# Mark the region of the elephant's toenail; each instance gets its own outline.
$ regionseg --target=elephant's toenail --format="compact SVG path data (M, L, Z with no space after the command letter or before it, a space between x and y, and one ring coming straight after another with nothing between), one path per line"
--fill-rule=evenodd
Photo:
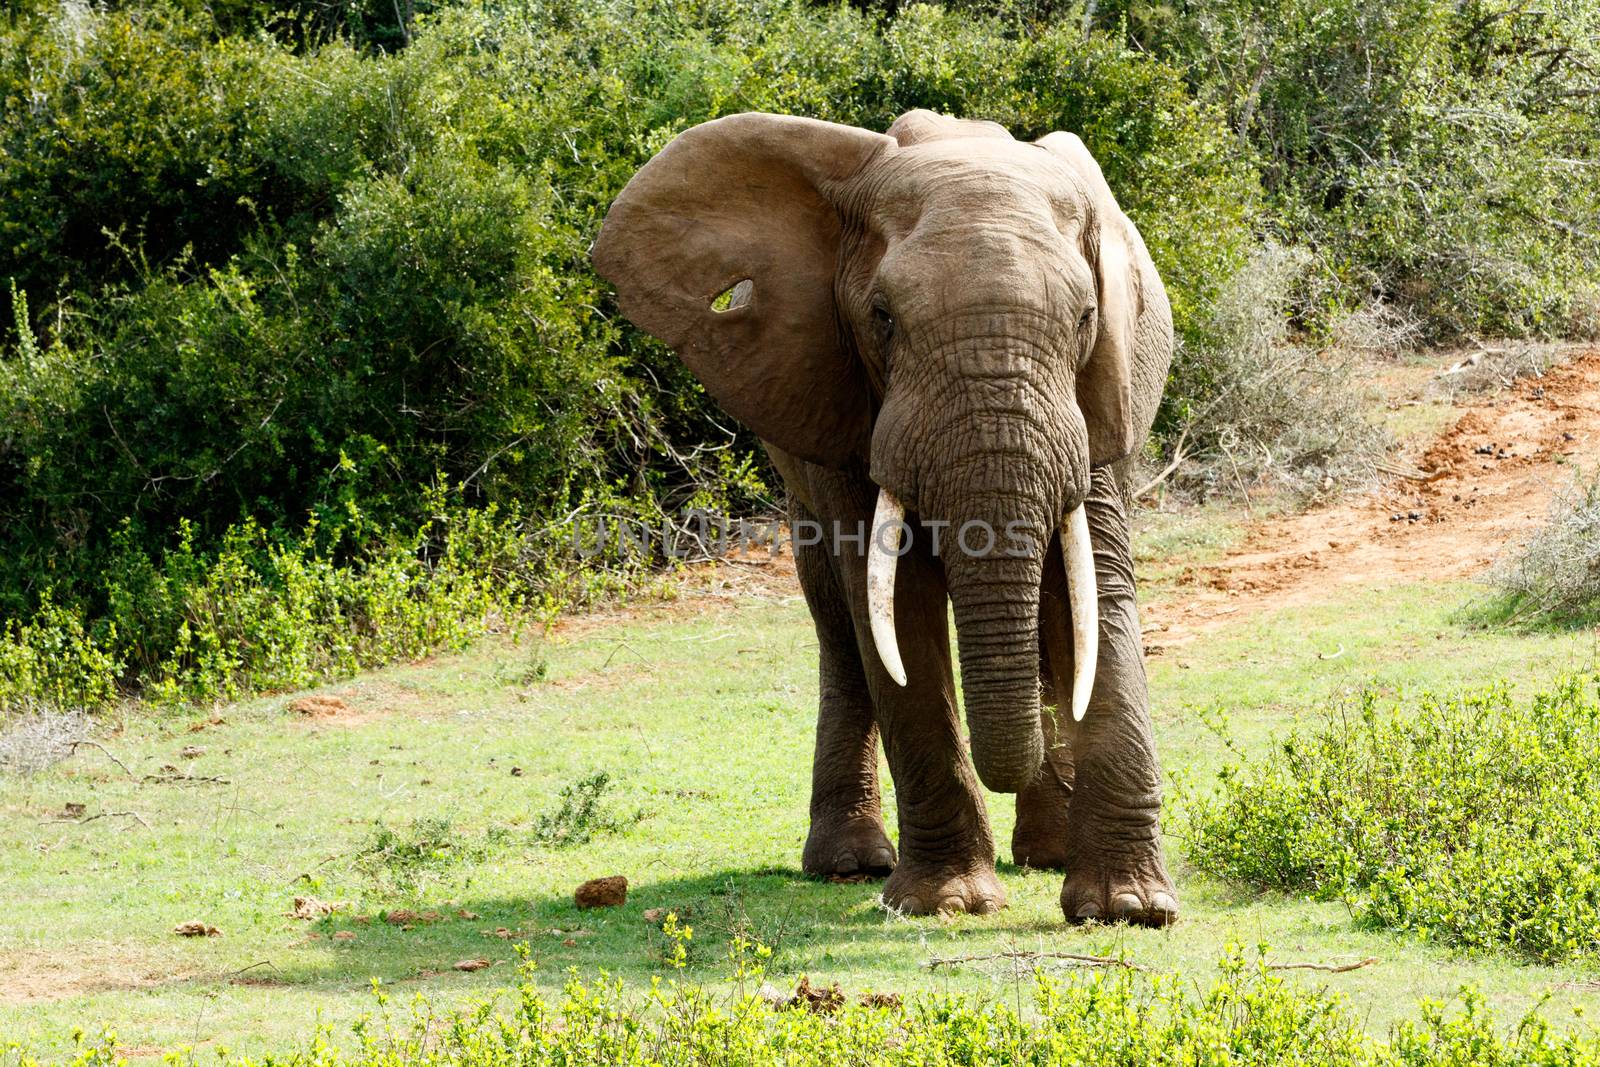
M1101 909L1096 903L1089 901L1079 906L1076 912L1076 917L1082 919L1093 919L1098 918L1101 914Z
M1125 918L1143 911L1143 903L1136 895L1129 893L1118 893L1111 899L1111 907L1112 913L1120 918Z
M892 869L894 865L894 856L891 849L884 847L878 849L872 853L870 860L871 867L875 869Z
M972 906L971 911L975 914L991 914L999 911L999 906L997 902L991 898L981 898Z
M915 896L907 896L901 899L899 910L912 914L922 914L925 910L919 898Z
M835 869L836 873L842 875L853 874L859 870L859 864L854 854L850 853L845 853L836 860Z
M1153 916L1164 921L1170 921L1177 916L1178 908L1177 901L1170 895L1164 892L1157 892L1152 896L1149 909Z
M962 912L966 910L965 904L961 898L954 896L948 896L941 901L938 909L940 913L953 914Z

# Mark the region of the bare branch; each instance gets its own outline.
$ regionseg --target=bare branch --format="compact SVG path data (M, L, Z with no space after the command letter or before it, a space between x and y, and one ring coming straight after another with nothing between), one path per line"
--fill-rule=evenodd
M931 957L922 966L931 970L939 967L1000 960L1034 962L1047 959L1068 961L1083 966L1121 968L1148 973L1149 968L1134 962L1120 958L1055 951L1023 951L1019 950L951 957Z

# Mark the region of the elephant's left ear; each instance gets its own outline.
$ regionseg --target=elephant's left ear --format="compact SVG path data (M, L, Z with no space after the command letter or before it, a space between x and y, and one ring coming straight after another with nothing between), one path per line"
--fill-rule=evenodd
M1073 133L1053 132L1035 142L1069 165L1084 185L1089 199L1093 226L1088 236L1098 292L1098 332L1088 360L1078 375L1077 398L1087 426L1091 466L1099 466L1127 457L1138 445L1131 391L1132 364L1136 329L1141 316L1143 296L1143 262L1148 258L1137 230L1117 204L1099 166L1082 141Z

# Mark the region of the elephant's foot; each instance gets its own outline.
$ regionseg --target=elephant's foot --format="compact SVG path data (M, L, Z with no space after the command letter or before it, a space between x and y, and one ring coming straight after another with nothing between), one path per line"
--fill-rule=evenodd
M1006 903L1006 894L991 866L948 866L905 859L899 864L884 887L883 898L887 905L908 914L960 913L987 914L1000 910Z
M1160 928L1175 922L1179 914L1176 890L1166 869L1158 841L1152 840L1125 851L1099 852L1074 847L1067 861L1067 871L1060 897L1061 907L1068 922L1079 923L1092 921L1123 922Z
M1017 864L1038 869L1065 870L1068 859L1068 812L1071 791L1054 775L1047 772L1017 795L1015 824L1012 836L1012 856Z
M871 877L884 877L896 867L896 852L884 829L880 818L874 815L856 817L839 821L814 819L803 851L802 868L807 874L819 877L864 875Z

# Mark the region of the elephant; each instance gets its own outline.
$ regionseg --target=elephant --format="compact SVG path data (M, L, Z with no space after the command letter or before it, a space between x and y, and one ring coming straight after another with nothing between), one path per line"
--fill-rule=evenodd
M633 176L609 209L590 252L596 271L614 285L622 314L673 349L721 407L760 438L786 489L793 524L832 535L795 540L795 566L818 637L820 689L804 872L820 876L885 876L884 903L908 913L995 912L1007 902L980 785L1016 796L1015 862L1065 871L1060 901L1066 920L1168 925L1179 912L1159 833L1161 794L1136 606L1129 527L1129 479L1160 402L1174 343L1170 304L1149 253L1081 139L1063 131L1020 142L998 124L912 110L881 133L803 117L743 112L683 131ZM886 835L877 778L880 739L896 788L900 852ZM962 736L948 627L953 616L970 754Z

